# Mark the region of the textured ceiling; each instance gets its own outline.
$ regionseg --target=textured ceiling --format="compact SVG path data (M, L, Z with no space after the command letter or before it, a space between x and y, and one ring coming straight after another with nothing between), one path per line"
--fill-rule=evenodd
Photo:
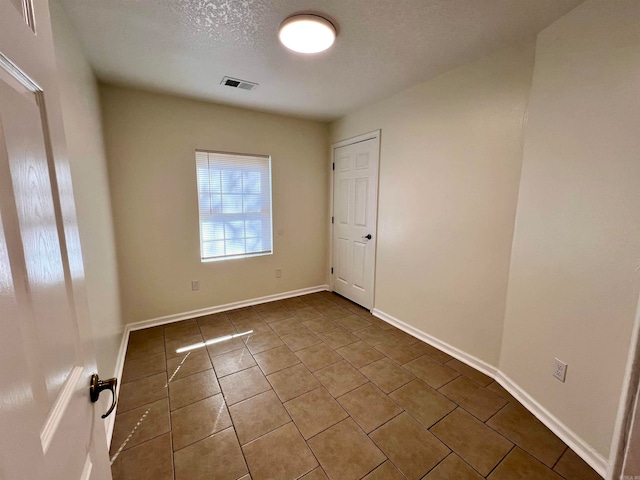
M583 0L60 0L78 33L98 78L104 81L239 106L323 120L333 119L508 45L530 38ZM337 25L339 34L330 51L308 56L287 51L278 43L277 32L280 23L292 13L311 12L323 14ZM259 87L251 92L219 85L224 75L259 83Z

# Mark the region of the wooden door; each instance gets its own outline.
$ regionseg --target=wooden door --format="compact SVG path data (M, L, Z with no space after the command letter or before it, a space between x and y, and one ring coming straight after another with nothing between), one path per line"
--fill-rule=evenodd
M335 145L333 151L333 216L332 275L334 291L368 309L373 308L376 240L377 232L377 198L379 151L379 137L375 134L361 137Z
M84 284L84 275L69 167L66 156L63 127L55 76L55 61L47 0L0 0L0 433L0 478L8 480L38 480L111 479L103 420L89 396L89 379L95 369Z

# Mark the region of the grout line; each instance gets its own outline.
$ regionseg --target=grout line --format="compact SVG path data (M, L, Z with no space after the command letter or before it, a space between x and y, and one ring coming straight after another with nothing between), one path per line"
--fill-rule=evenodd
M496 430L492 427L490 425L486 425L486 423L484 423L486 427L487 427L491 430L499 435L511 443L516 446L519 446L516 442L508 438L507 436ZM538 460L537 457L536 457L531 454L531 456L537 460ZM522 450L526 452L526 450L522 449Z
M456 408L455 408L442 417L437 421L430 427L427 430L439 439L439 437L433 433L431 431L432 428L454 413L457 409L461 407L454 402L453 402L456 406Z
M258 363L257 364L265 377L267 377L271 375L282 371L288 368L290 368L298 365L302 363L299 359L298 359L297 363L291 364L268 373L266 373L263 367Z
M210 370L214 370L212 366L209 368L205 368L196 372L190 373L186 375L180 377L174 380L177 381L182 380L196 375L201 374Z
M482 423L486 424L488 422L504 409L512 403L509 400L505 399L503 399L507 401L507 403L500 408L492 415L485 421ZM488 424L487 426L490 428L491 428Z
M439 393L445 396L451 400L454 401L448 397L445 393L440 392L440 390L460 378L460 375L457 376L447 382L436 389L435 390Z
M170 393L167 389L167 400L169 411L169 428L170 448L170 452L172 468L174 480L178 480L176 478L175 464L173 452L174 445L172 432L173 428L171 412L171 403L169 393ZM165 353L165 365L168 360L167 357L166 338L164 325L162 326L163 336L164 342L163 342ZM198 331L199 327L196 320L196 325L198 325Z
M252 399L260 395L269 391L269 390L273 390L273 389L270 383L269 385L269 389L260 392L233 403L234 404L229 404L224 396L224 394L221 390L222 395L223 393L223 398L227 407L231 407L239 404L250 399ZM280 401L282 403L281 399L276 395Z
M366 477L377 469L382 465L388 461L398 470L403 477L403 478L407 478L404 475L386 455L382 450L380 450L383 454L385 458L381 463L377 465L371 470L366 473L365 474L362 478Z
M347 417L341 419L337 422L316 433L307 439L305 438L295 420L292 416L285 404L283 403L283 407L295 425L306 444L307 442L313 438L323 432L327 430L338 423ZM306 393L311 393L323 387L319 387L315 389ZM347 416L349 416L342 406L339 405L340 407ZM284 403L288 403L288 401Z
M552 467L549 467L553 470L554 470L556 466L559 462L561 458L562 458L569 448L567 445L565 449L562 453L554 463Z
M486 476L485 478L489 477L493 471L495 471L498 467L507 457L515 448L519 448L514 443L513 445L506 454L502 457Z
M140 418L132 430L121 445L114 455L110 459L110 465L114 465L113 464L123 450L126 445L130 440L137 429L143 422L148 414L152 407L148 407L144 414Z
M201 438L185 445L180 448L181 449L176 450L172 450L172 457L175 453L180 452L189 447L199 442L210 438L218 435L230 429L233 429L235 434L235 427L233 424L213 433L208 434ZM173 447L173 441L172 443L172 449ZM225 404L222 405L225 406ZM245 475L247 474L242 474Z
M307 439L304 438L304 436L295 422L291 416L292 422L294 426L303 440L308 450L309 450L319 466L316 468L321 468L324 473L326 474L320 462L315 453L311 447L308 443ZM306 472L306 473L302 475L305 475L310 472ZM311 470L310 471L316 470L315 469L315 468ZM303 476L299 477L300 478Z
M368 438L377 446L379 445L369 436L396 418L404 413L407 413L413 420L413 415L412 417L404 408L400 407L403 410L391 418L387 420L372 430L371 432L367 433L363 431ZM417 422L424 428L423 424L417 420L415 418L414 420ZM358 423L349 415L350 419L351 417L355 423L360 427Z
M232 424L213 433L208 434L202 438L190 442L190 443L184 445L179 449L172 452L175 453L183 450L194 444L219 434L229 429L233 429L235 434L235 427L232 421L230 420ZM223 398L223 402L219 411L220 412L224 406L226 408L226 404ZM227 410L227 414L229 414L228 409ZM206 398L211 398L210 396ZM229 417L231 419L230 414Z
M456 453L454 449L451 447L439 437L434 433L430 430L446 418L451 415L459 408L465 411L462 407L458 405L454 402L456 404L456 408L440 419L427 430L444 445L448 448L454 453ZM507 439L512 445L510 449L494 467L494 469L500 464L512 449L516 446L514 443ZM491 472L484 477L477 469L467 462L465 461L463 457L459 455L461 459L483 478L486 478Z
M123 411L118 411L117 414L124 414L132 412L132 411L146 406L162 400L167 399L168 401L168 394L161 397L157 397L142 404L128 409Z
M432 472L441 464L452 455L456 455L455 452L449 447L447 445L447 449L448 447L450 451L450 453L448 454L435 465L429 470L426 473L423 478L425 478ZM442 442L445 446L444 442ZM485 478L487 477L483 477L481 478Z
M179 407L172 410L171 407L169 413L175 412L184 408L195 404L196 403L209 399L218 395L222 395L222 394L221 390L220 392L204 397L192 402L183 405ZM224 397L223 395L223 399L224 401Z
M167 388L169 383L171 382L182 366L191 353L191 351L189 351L177 367L174 372L168 380L164 387L165 388Z
M213 370L216 377L219 383L220 380L228 377L235 374L243 372L257 366L259 367L259 366L256 361L256 364L245 367L231 373L230 373L220 376L218 374L214 366ZM232 352L227 352L230 353Z
M535 455L524 448L501 432L495 429L491 426L485 423L489 421L502 410L512 403L509 400L504 406L499 409L496 413L485 422L482 422L484 425L514 445L514 446L519 448L525 453L534 459L542 465L548 469L553 471L553 468L548 466L539 458ZM565 449L558 459L554 464L555 466L566 450L568 447L565 443ZM459 407L462 408L464 411L464 407ZM548 427L544 426L549 430Z
M169 418L170 424L170 430L169 434L170 444L170 453L173 476L173 479L176 480L176 472L174 456L173 443L173 439L171 422L171 418ZM171 417L171 415L168 416Z
M162 351L137 354L133 354L125 355L125 361L136 360L148 357L148 356L159 355L160 353L164 353L165 350L164 346L164 342L163 340ZM166 361L166 357L165 355L165 359Z
M363 375L370 381L375 385L384 393L388 396L393 393L407 385L415 380L418 380L425 384L427 387L432 388L431 386L418 377L416 376L411 372L408 372L415 376L413 376L410 380L394 389L389 391L390 392L385 392L379 385L364 374Z
M223 403L226 407L231 423L231 428L233 429L238 446L240 449L245 466L248 473L247 474L251 475L250 466L249 468L248 462L241 444L237 431L233 418L229 410L229 406L223 396ZM241 478L243 477L238 477Z
M443 416L428 427L419 419L411 412L405 409L400 405L401 408L410 416L417 422L425 429L428 431L432 427L445 417L447 415L452 412L455 408L443 415ZM432 436L433 434L435 438L435 436L433 433Z
M162 374L160 373L165 373L167 372L166 367L166 365L164 370L163 370L148 374L141 377L137 378L136 379L121 383L121 385L127 385L131 383L137 382L137 381L146 379L155 375ZM166 359L165 361L165 366L166 364Z
M112 465L124 449L127 444L131 439L134 434L140 425L143 423L152 407L153 406L149 406L121 445L116 452L110 459L110 465ZM180 363L171 377L166 383L164 387L166 389L171 381L174 377L191 352L187 352L181 363ZM171 418L170 400L167 394L167 398L169 405L169 417ZM170 431L172 431L172 426L170 422ZM165 379L166 377L166 370L165 373Z

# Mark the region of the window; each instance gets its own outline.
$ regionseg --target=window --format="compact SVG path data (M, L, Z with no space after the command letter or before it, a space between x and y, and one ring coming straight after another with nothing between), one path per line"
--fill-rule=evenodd
M209 261L272 254L271 177L271 159L267 156L255 156L216 152L196 151L197 182L198 190L201 261Z

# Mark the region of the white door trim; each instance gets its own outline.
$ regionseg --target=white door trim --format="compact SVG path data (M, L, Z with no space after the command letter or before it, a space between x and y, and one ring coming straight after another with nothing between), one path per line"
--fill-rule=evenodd
M638 390L640 382L640 299L639 299L636 311L625 373L618 411L615 423L613 439L611 446L606 479L617 479L622 477L626 454L630 445L628 441L633 429L639 429L638 419L633 419L635 406L638 399Z
M381 134L381 130L376 130L371 132L363 134L340 141L336 142L331 145L332 153L331 163L333 163L333 149L341 147L358 143L372 139L380 139Z
M331 271L333 262L333 244L334 226L331 219L334 218L334 176L333 167L335 160L335 149L373 139L377 139L378 143L378 163L378 172L376 200L376 212L378 208L379 187L381 152L381 130L379 129L336 142L331 144L330 160L328 166L330 174L329 216L328 220L329 224L329 267L328 271L329 281L328 283L331 291L334 291L334 277ZM375 297L377 250L377 237L378 233L377 224L377 213L376 215L376 226L374 234L376 235L376 247L374 252L373 273L373 302L371 310L375 309Z

